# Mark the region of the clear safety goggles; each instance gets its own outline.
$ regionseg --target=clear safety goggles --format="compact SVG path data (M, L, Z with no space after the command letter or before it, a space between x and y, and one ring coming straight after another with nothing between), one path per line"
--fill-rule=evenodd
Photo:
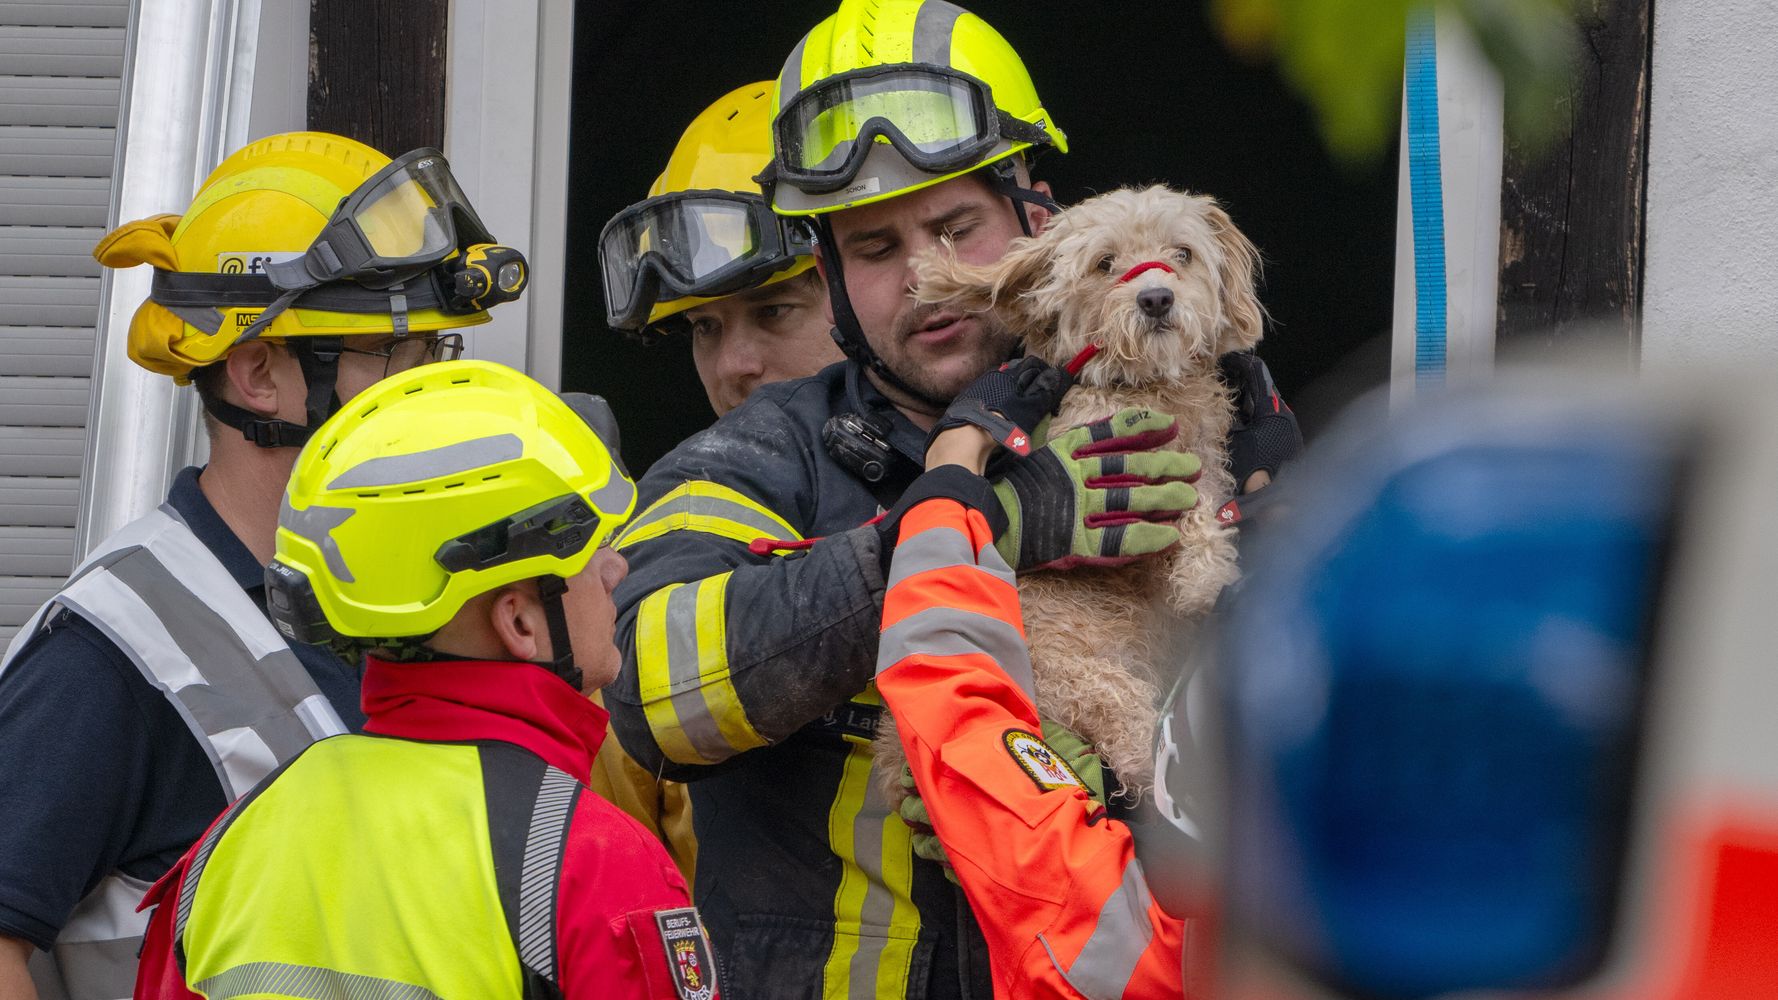
M398 157L343 199L322 231L301 258L270 264L266 270L274 285L288 292L348 278L371 288L397 283L433 266L461 248L494 241L451 172L444 155L434 148L420 148Z
M661 195L638 203L615 215L602 230L599 242L608 324L616 329L641 330L657 302L690 296L713 297L748 289L812 250L800 226L788 225L773 213L762 195L716 190L698 190Z
M1051 138L1042 128L1016 118L995 106L989 85L972 76L949 68L918 63L866 68L832 76L798 93L774 120L774 157L770 178L809 193L830 193L854 181L873 142L888 142L915 168L936 174L968 168L984 159L1001 141L1049 145Z

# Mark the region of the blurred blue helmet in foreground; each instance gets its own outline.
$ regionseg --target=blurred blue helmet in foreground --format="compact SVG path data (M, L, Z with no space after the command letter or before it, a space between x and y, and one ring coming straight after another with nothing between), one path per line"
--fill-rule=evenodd
M1225 618L1217 665L1226 758L1226 912L1228 923L1340 995L1412 999L1457 991L1561 988L1593 974L1606 956L1620 909L1643 712L1648 704L1654 631L1691 437L1665 410L1637 408L1630 393L1574 394L1505 389L1498 382L1486 396L1440 398L1338 435L1294 471L1294 517L1280 521L1245 558L1248 582Z

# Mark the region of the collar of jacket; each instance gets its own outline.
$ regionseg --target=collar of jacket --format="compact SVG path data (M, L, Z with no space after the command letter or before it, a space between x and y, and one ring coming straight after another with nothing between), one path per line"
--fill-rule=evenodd
M877 412L886 414L890 421L889 443L913 463L916 474L924 465L926 434L917 427L867 378L863 367L848 360L845 364L845 393L847 404L857 413Z
M492 740L514 744L532 752L584 783L588 782L592 761L605 737L609 717L606 711L543 668L531 663L487 661L390 662L371 657L366 659L361 701L367 717L366 733L425 741L474 742Z

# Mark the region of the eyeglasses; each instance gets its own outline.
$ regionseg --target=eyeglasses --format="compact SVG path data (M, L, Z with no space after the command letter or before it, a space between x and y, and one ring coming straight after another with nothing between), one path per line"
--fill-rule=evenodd
M347 347L342 347L342 352L385 358L384 378L425 364L454 360L462 354L463 343L462 334L452 333L433 336L419 336L394 339L382 348L373 350Z

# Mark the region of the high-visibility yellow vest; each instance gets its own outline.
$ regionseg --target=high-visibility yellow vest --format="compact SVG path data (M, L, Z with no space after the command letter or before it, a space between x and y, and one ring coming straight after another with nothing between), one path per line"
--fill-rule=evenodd
M176 931L186 983L212 1000L257 995L517 998L556 995L555 896L569 821L583 785L528 752L506 744L445 744L349 735L321 741L242 801L209 833L194 856L177 901Z

